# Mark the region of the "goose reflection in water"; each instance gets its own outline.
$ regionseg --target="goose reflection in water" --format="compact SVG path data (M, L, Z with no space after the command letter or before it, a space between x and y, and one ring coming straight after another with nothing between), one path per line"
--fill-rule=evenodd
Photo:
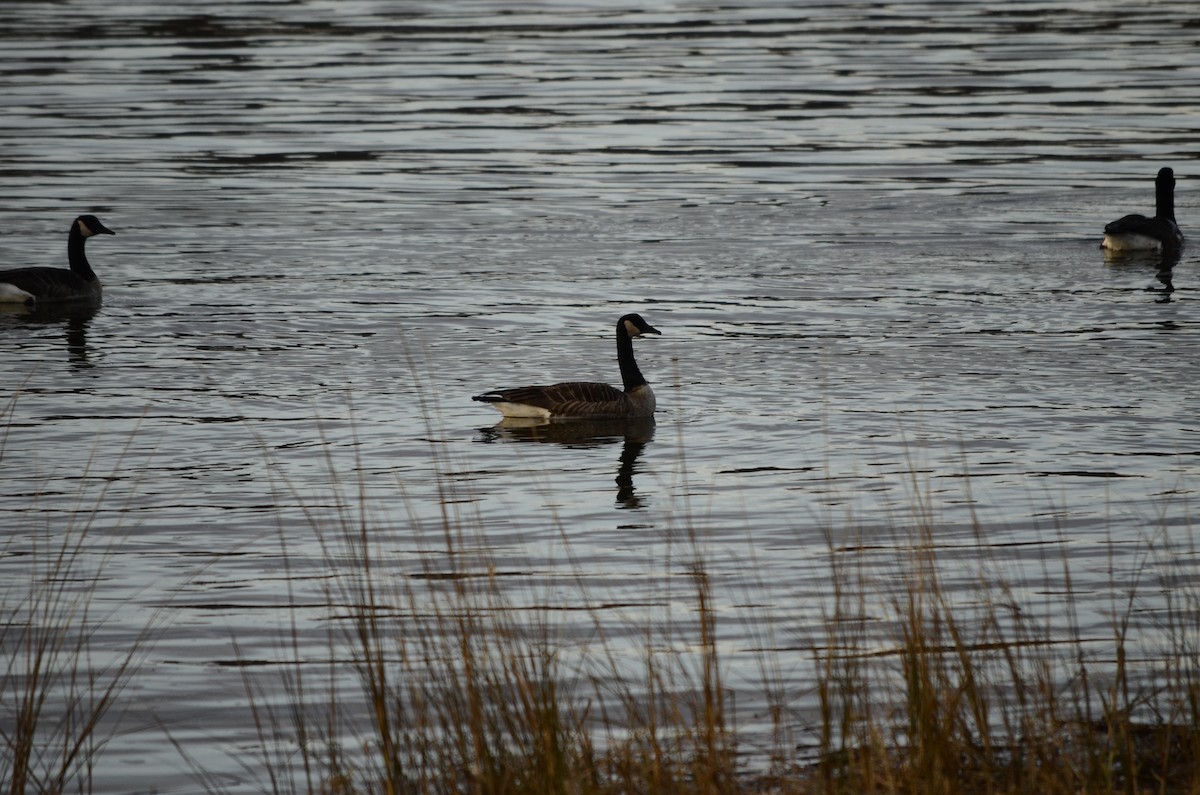
M0 323L6 328L17 328L23 326L42 326L63 325L68 362L74 367L91 369L94 365L89 358L88 331L91 321L100 310L100 305L87 303L45 304L31 307L23 304L0 304Z
M1173 282L1173 269L1180 262L1181 252L1176 249L1159 252L1136 252L1110 251L1105 249L1105 258L1108 265L1153 267L1155 271L1155 278L1159 285L1147 286L1145 291L1158 294L1155 303L1170 303L1175 289Z
M645 446L653 440L655 429L654 418L599 420L524 418L506 417L494 426L480 430L485 442L524 442L557 444L568 448L591 449L622 442L615 481L617 485L617 503L623 509L637 509L643 507L645 500L635 492L634 475L637 471L637 462Z
M1148 287L1147 291L1161 293L1161 297L1156 299L1156 303L1170 303L1171 295L1174 291L1173 278L1173 269L1180 259L1180 254L1179 250L1165 251L1157 265L1156 279L1161 283L1163 287Z

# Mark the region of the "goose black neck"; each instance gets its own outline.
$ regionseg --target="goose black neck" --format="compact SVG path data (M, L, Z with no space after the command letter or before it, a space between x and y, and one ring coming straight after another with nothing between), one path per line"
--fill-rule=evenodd
M1175 220L1173 194L1175 181L1173 175L1160 175L1156 181L1156 217Z
M618 322L617 327L617 346L618 362L625 392L647 383L635 361L632 340L627 331L623 322Z
M86 239L81 232L78 223L73 223L69 234L68 249L68 256L71 271L90 282L96 280L96 275L92 269L85 255L85 247Z

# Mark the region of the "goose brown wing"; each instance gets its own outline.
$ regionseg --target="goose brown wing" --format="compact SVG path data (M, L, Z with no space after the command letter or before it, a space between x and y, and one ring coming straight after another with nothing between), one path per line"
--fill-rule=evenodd
M576 416L590 416L619 415L624 413L627 399L623 391L605 383L595 382L564 382L546 388L545 393L552 413L559 415Z
M71 271L65 269L44 267L31 267L0 271L0 283L10 284L36 297L37 300L58 300L88 296L92 291L84 279Z
M545 409L553 415L566 416L621 416L625 414L627 399L624 392L608 384L597 382L565 382L547 386L530 386L496 390L476 397L486 402L504 402L532 406Z
M1130 214L1107 224L1104 229L1105 234L1146 233L1148 227L1152 226L1154 219L1138 214Z

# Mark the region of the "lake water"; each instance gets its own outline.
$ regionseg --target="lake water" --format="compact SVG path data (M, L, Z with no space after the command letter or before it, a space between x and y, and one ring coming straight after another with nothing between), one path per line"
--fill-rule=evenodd
M1200 487L1200 324L1195 255L1107 261L1098 245L1103 224L1129 212L1152 213L1156 169L1175 167L1179 224L1194 240L1200 200L1200 8L1194 2L622 3L316 2L22 3L6 6L0 38L1 267L65 264L65 233L73 216L91 211L116 233L87 246L106 293L96 313L0 314L4 418L0 471L6 605L20 598L39 549L87 526L83 568L94 567L95 654L124 651L152 617L158 633L123 698L126 718L95 770L97 791L194 792L198 784L170 737L233 792L261 787L241 766L254 737L237 661L254 661L269 681L294 614L305 658L328 658L326 583L346 574L316 539L365 502L384 575L401 580L492 569L514 605L569 604L561 632L585 632L598 613L617 642L689 609L685 572L693 531L714 585L722 651L747 726L763 708L754 683L764 637L781 651L798 734L813 705L810 649L824 634L834 553L883 572L898 570L923 524L957 599L979 600L977 569L1004 571L1023 607L1056 623L1068 560L1083 630L1103 658L1112 610L1136 585L1139 615L1154 616L1169 589L1197 587L1190 506ZM578 379L618 381L611 329L622 313L639 310L663 335L636 341L637 358L659 398L656 426L583 435L495 427L499 416L469 396L495 387ZM441 541L443 511L487 548L450 555ZM1154 621L1136 622L1134 636L1153 660Z

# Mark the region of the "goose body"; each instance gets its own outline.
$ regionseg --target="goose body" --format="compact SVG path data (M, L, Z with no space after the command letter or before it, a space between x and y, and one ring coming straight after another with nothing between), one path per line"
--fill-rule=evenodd
M632 338L644 334L661 334L637 314L626 314L616 324L616 343L623 390L601 382L564 382L546 386L529 386L495 390L474 396L473 400L489 403L506 417L547 418L627 419L652 417L656 407L655 395L638 367L633 354Z
M0 271L0 303L19 303L31 306L52 302L89 300L98 301L101 295L101 283L86 258L85 243L87 238L97 234L116 234L107 228L93 215L81 215L72 222L68 239L68 253L69 269L46 267L28 267Z
M1112 251L1178 251L1183 247L1184 237L1176 222L1174 212L1174 194L1175 180L1172 168L1163 167L1158 173L1156 180L1156 213L1154 218L1136 214L1127 215L1106 225L1102 247Z

